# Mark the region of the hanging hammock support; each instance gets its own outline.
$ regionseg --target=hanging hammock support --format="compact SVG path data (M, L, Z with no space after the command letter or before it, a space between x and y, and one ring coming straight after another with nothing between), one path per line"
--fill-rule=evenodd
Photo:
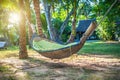
M115 0L108 10L107 11L103 17L99 22L97 26L96 22L92 22L86 31L81 38L79 43L68 46L61 48L50 50L44 50L46 51L42 50L44 51L36 49L36 45L35 47L33 42L35 41L39 41L41 39L38 35L34 34L30 42L31 47L36 51L40 53L42 55L49 58L54 59L59 59L68 57L78 52L83 46L86 40L93 32L96 28L96 27L100 25L100 24L104 19L106 16L110 11L117 1L118 0ZM33 39L35 38L37 38L35 37L40 38L35 40Z

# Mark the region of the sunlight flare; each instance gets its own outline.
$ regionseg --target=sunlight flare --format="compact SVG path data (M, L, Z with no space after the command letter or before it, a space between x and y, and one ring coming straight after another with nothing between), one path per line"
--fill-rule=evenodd
M9 18L9 22L15 24L16 23L17 25L20 21L20 15L17 13L10 13Z

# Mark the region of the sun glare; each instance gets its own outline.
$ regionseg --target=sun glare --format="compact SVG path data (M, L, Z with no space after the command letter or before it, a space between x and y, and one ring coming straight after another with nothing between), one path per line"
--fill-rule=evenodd
M17 23L15 24L19 23L20 19L20 15L17 13L10 13L9 18L9 22L12 23Z

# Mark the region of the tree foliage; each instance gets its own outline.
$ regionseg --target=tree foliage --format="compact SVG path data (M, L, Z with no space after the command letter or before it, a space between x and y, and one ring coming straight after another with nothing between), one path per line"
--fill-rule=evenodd
M110 22L107 16L102 23L101 21L101 23L97 29L97 34L100 39L107 40L111 40L115 39L115 32L116 30L114 21ZM98 17L97 16L98 23L100 21L101 17L104 17L102 16Z
M120 21L119 18L120 20L120 13L119 15L120 10L119 12L120 6L120 2L117 2L109 12L106 17L107 18L104 18L102 22L101 21L100 25L97 30L98 35L100 39L107 40L114 40L115 38L116 33L117 29L116 25L116 21ZM112 5L114 1L105 0L105 1L100 0L98 3L93 6L93 12L95 17L96 15L96 20L99 22L103 17L103 16L111 5Z
M65 41L69 38L70 33L72 29L72 23L73 15L70 15L67 22L65 22L66 17L67 17L72 10L74 6L75 0L47 0L43 0L49 5L51 5L50 13L51 15L51 21L53 26L55 30L58 34L58 37L61 32L61 27L63 23L65 23L65 27L64 27L62 36L62 40ZM76 0L77 1L78 1L78 9L73 9L78 11L76 11L76 27L79 20L88 19L96 19L97 22L99 22L104 14L106 13L107 9L111 6L114 1L114 0L109 1L109 0ZM8 20L9 16L10 13L14 11L16 12L18 11L19 13L19 8L20 8L18 4L18 0L0 0L0 35L5 36L9 39L12 44L16 44L18 41L19 36L18 34L19 30L18 25L14 24L13 27L8 27L10 24ZM118 24L116 27L116 22L120 22L120 1L118 0L117 2L110 11L107 15L106 17L99 26L96 31L97 31L97 35L98 35L100 39L107 40L115 39L117 33L118 37L120 37L120 29ZM41 6L40 12L41 11L40 15L42 24L42 28L44 33L48 39L50 34L49 34L47 26L48 26L44 11L41 5L41 0L38 1L40 1L39 5ZM33 5L33 0L27 0L30 2L29 6L30 4L31 22L32 24L36 25L36 19L34 11L35 11ZM23 10L27 12L27 7L26 10ZM24 8L26 6L25 4Z

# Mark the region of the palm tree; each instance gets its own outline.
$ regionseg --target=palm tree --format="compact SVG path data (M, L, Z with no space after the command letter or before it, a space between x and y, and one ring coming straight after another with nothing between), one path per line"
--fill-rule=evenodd
M19 28L20 31L19 32L20 37L19 38L19 49L20 47L19 53L19 57L20 59L27 58L28 57L26 45L26 34L25 21L25 16L23 11L24 9L24 5L23 7L24 3L23 0L19 0L20 12L21 19L19 25L20 30Z
M26 14L28 22L28 34L29 44L30 42L30 41L32 37L33 31L32 30L31 21L31 17L30 4L29 0L25 0L26 12ZM29 47L30 47L30 46L29 45Z
M42 24L40 16L40 11L39 0L33 0L34 7L36 16L36 20L38 29L38 32L40 36L44 36L42 30Z

